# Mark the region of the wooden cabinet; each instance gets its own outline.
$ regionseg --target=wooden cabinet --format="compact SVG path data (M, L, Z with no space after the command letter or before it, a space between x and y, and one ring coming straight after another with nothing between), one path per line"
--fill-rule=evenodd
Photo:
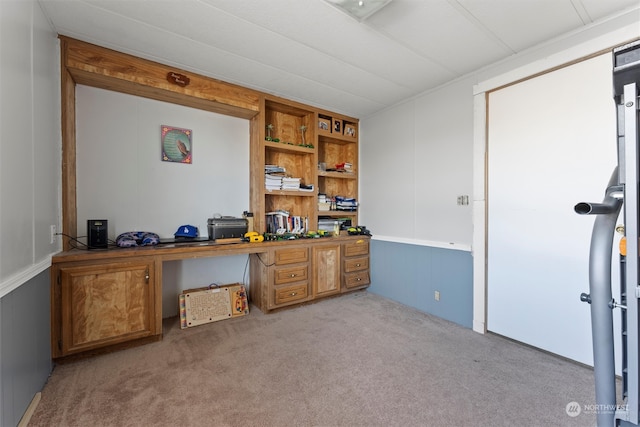
M344 292L364 288L370 284L369 255L369 239L359 239L343 244L342 271L342 291Z
M156 323L155 300L158 287L154 276L156 268L152 257L112 262L88 263L84 262L53 265L52 271L52 349L54 358L62 357L108 346L160 335Z
M358 200L357 166L358 152L357 119L313 108L306 105L271 96L265 96L261 111L251 122L251 209L254 214L254 228L260 233L270 231L269 222L266 216L269 212L286 211L291 216L303 218L306 225L306 231L317 231L319 217L351 219L352 224L357 225L357 209L320 211L318 204L318 195L322 194L329 199L339 196ZM265 183L265 165L280 166L288 177L299 178L302 185L314 187L312 191L277 189L267 189ZM351 130L348 134L343 133L345 128Z
M340 273L340 243L335 244L321 245L314 245L312 248L313 257L312 255L313 283L313 292L314 298L335 294L340 292L341 288Z
M342 293L365 288L370 284L369 271L369 236L341 236L317 239L302 239L283 242L274 242L263 244L273 247L263 254L257 254L251 257L251 281L250 288L251 302L265 313L280 308L315 300Z
M357 210L318 210L318 194L358 199L358 120L353 118L233 85L75 40L61 37L62 95L63 209L62 225L66 236L77 231L76 176L76 136L75 85L83 84L248 119L250 123L250 209L254 215L254 230L260 233L266 232L266 213L283 209L304 220L306 230L317 230L319 217L347 218L356 226L358 222ZM205 244L186 248L147 248L103 251L80 251L73 249L68 237L63 240L64 252L53 257L51 269L51 331L52 357L56 359L92 352L98 349L162 339L162 261L225 255L251 254L250 290L252 302L264 312L367 286L369 282L368 238L340 236L334 238L221 246ZM313 187L312 191L266 189L264 167L272 164L284 167L288 176L300 178L301 184ZM189 76L191 82L188 87L167 84L166 75L175 72Z

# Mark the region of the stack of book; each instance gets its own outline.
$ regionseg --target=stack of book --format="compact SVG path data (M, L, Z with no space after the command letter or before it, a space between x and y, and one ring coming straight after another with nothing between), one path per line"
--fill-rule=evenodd
M288 233L299 234L306 233L308 229L308 218L299 216L292 216L287 210L277 210L266 214L266 229L267 233L278 234L283 234Z
M328 171L344 172L349 173L354 173L355 171L353 167L352 163L344 162L343 163L339 163L335 165L335 168L331 168L325 169Z
M270 191L274 190L278 190L282 189L282 181L284 177L280 175L274 174L265 174L265 183L266 189Z
M344 162L345 163L336 164L336 171L341 172L353 173L354 172L352 163Z
M356 211L358 204L355 198L348 198L340 196L335 196L335 209L345 211Z
M318 211L327 211L331 210L331 200L324 194L319 194L318 197Z
M264 165L265 173L274 174L280 173L283 174L286 172L285 168L281 166L275 165Z
M277 165L264 165L265 173L265 185L267 190L278 190L282 189L282 181L285 176L285 168Z
M277 190L299 191L303 187L303 191L313 191L313 185L308 186L301 186L301 178L287 176L285 168L277 165L265 165L265 186L268 191Z
M299 190L300 188L300 183L301 179L300 178L288 177L283 177L282 180L282 190Z

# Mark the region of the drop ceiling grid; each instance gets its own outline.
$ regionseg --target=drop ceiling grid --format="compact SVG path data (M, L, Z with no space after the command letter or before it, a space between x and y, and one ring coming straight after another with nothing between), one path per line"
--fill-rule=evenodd
M518 52L556 36L570 31L583 25L582 19L573 6L570 0L558 0L543 2L501 2L498 7L483 7L483 4L472 0L459 0L462 5L473 15L494 35L515 52Z
M543 45L551 40L588 30L589 20L601 20L627 12L630 20L640 21L639 0L395 0L363 22L358 22L321 0L179 0L151 1L77 0L38 0L56 30L61 34L254 89L357 117L363 117L473 72Z
M457 77L501 58L507 53L502 46L497 44L446 0L435 0L425 3L392 3L381 13L372 17L369 24L389 35L393 39L406 43L413 50L426 58L434 58Z
M406 48L367 25L361 24L332 8L316 7L324 2L293 2L288 14L274 14L263 16L255 7L243 12L235 2L222 3L211 0L206 1L220 7L230 14L243 13L243 18L249 21L257 27L262 27L316 50L319 58L311 64L312 69L322 70L323 74L334 73L345 77L353 72L353 79L345 78L345 83L350 86L366 80L381 78L394 84L415 91L435 82L442 82L455 78L456 74L452 73L435 62ZM340 67L338 63L330 63L324 56L334 58L351 66L351 70ZM372 81L369 87L381 89L379 82ZM300 19L291 19L291 16L305 16ZM327 26L330 21L333 25ZM260 44L265 44L261 39Z
M589 15L592 21L596 21L621 11L628 10L632 10L633 8L637 8L640 3L638 0L609 0L605 1L601 0L573 0L574 2L581 3Z

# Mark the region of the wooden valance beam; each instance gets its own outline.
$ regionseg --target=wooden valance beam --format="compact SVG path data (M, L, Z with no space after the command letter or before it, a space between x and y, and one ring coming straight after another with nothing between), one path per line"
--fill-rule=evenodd
M130 94L205 110L227 115L249 119L258 113L260 93L252 90L179 69L62 36L60 36L64 53L64 66L76 83Z

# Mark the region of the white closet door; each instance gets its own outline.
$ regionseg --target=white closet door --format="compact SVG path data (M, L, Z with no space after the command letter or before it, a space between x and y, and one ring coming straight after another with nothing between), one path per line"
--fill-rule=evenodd
M615 103L612 94L612 62L610 54L604 54L490 93L488 111L488 168L487 327L491 331L586 364L592 364L590 306L579 299L580 292L588 292L588 261L591 232L595 217L575 215L573 207L579 201L600 202L611 174L617 163ZM613 274L617 282L619 268L615 252ZM620 237L616 236L614 244L616 249ZM614 294L618 300L619 291L616 286Z

